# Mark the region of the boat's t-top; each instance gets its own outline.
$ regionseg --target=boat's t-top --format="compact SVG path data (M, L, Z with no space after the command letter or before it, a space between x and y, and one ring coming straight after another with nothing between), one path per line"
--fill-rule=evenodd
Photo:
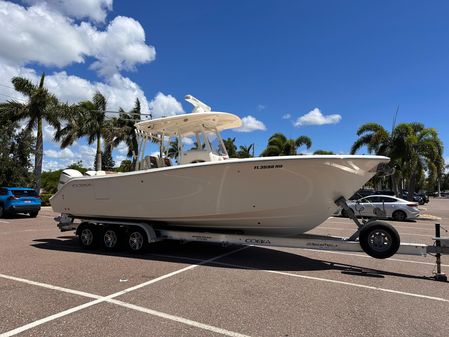
M192 113L159 118L150 120L142 121L135 124L136 130L139 140L139 150L140 158L137 164L137 170L147 169L157 167L171 166L170 161L168 157L176 157L178 165L202 162L219 161L224 160L229 158L227 151L220 133L222 130L241 127L242 123L241 119L236 115L224 112L219 112L211 111L211 108L191 95L187 95L185 99L194 106ZM160 148L159 157L145 156L145 146L148 141L157 142Z

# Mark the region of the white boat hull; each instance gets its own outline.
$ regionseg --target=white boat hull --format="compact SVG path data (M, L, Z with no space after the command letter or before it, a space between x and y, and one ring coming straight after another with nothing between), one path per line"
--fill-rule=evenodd
M113 175L76 178L71 180L62 187L50 201L54 211L69 214L77 218L94 218L123 219L150 222L165 225L240 230L250 233L300 234L310 230L325 221L336 209L334 202L340 196L349 197L374 175L378 164L388 162L389 158L376 156L288 156L229 160L170 167Z

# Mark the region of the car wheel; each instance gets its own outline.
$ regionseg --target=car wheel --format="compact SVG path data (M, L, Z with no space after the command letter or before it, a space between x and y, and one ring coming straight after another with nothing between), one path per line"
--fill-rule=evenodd
M348 214L346 210L344 209L342 209L341 212L341 216L344 217L348 217Z
M3 206L0 205L0 217L1 219L4 215L4 210Z
M33 211L29 213L30 217L32 218L36 218L39 212L37 211Z
M127 241L129 250L134 253L141 253L145 251L148 245L148 239L146 234L145 231L138 227L134 227L136 228L131 228L130 232L128 234L128 239Z
M387 223L379 221L374 221L363 226L360 232L359 237L360 245L364 252L370 256L375 258L382 259L388 258L396 253L400 246L400 237L397 231L392 226Z
M397 221L405 221L407 218L407 216L405 212L400 210L395 211L392 215L393 219Z

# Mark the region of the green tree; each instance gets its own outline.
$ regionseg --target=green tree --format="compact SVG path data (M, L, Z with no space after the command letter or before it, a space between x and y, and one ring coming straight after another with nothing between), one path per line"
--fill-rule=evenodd
M408 184L408 191L409 199L412 200L416 185L419 181L419 178L424 176L423 172L426 171L433 177L437 177L438 173L441 169L440 166L444 164L443 155L443 146L436 130L432 128L427 128L421 123L402 123L395 128L392 134L391 156L397 160L402 161Z
M132 162L133 161L127 160L123 160L120 165L117 169L118 172L130 172L134 170L134 166Z
M254 148L254 144L252 144L248 146L242 145L239 146L239 150L237 152L237 157L240 158L249 158L253 157L253 153L252 151Z
M112 123L106 120L106 108L107 102L105 97L97 90L91 101L83 101L70 109L64 116L67 123L65 127L57 131L55 137L56 141L61 141L61 148L64 148L73 144L73 142L82 137L86 136L89 144L96 142L95 170L100 171L102 168L102 161L101 154L102 152L101 139L111 131Z
M223 140L226 150L228 154L229 158L237 158L237 147L235 144L235 138L228 138L224 140Z
M280 156L297 155L297 149L303 145L305 145L308 150L311 147L312 143L311 139L306 136L301 136L295 139L289 139L281 133L275 133L269 138L267 147L261 154L261 156Z
M378 155L389 155L391 150L392 140L390 133L382 126L376 123L368 123L363 125L358 129L357 134L358 138L351 148L351 154L355 154L358 150L364 146L366 146L368 150L368 153L374 153Z
M113 160L112 153L112 146L108 144L106 144L104 145L105 149L101 154L102 162L102 169L106 171L113 171L115 167L115 161Z
M317 155L334 155L334 152L325 150L317 150L312 154Z
M398 193L398 181L401 177L407 181L409 193L409 198L413 198L413 195L417 182L424 177L423 171L427 171L432 177L438 177L438 172L442 172L443 158L443 146L435 129L429 128L425 128L423 124L419 123L405 123L397 125L391 133L385 130L381 125L374 123L368 123L361 126L357 132L359 139L352 145L351 154L355 153L365 145L369 153L391 157L390 166L395 168L395 172L392 178L392 188Z
M1 113L0 118L0 186L31 186L33 183L32 167L30 158L32 153L34 153L35 139L31 131L25 129L16 134L16 131L19 127L18 122L12 121L10 117L7 113Z
M179 142L177 137L172 140L170 140L169 145L167 152L168 157L175 159L176 158L179 156Z
M125 142L128 148L127 156L132 159L132 164L135 169L138 155L138 141L137 136L135 130L136 130L135 126L136 120L140 121L141 115L141 106L140 102L138 98L136 98L135 104L133 109L129 112L125 112L121 107L119 111L120 113L118 118L114 118L112 123L113 131L113 146L116 147L122 142Z
M30 131L36 128L37 132L35 152L34 175L35 182L34 186L37 193L40 193L43 156L43 122L46 121L50 125L58 129L60 126L59 118L61 114L67 107L59 102L57 98L44 87L45 74L42 74L40 81L38 85L33 84L30 80L20 77L14 77L12 80L15 90L19 92L27 98L27 103L22 103L15 101L9 101L0 105L0 114L9 113L13 121L26 120L26 125L25 129Z

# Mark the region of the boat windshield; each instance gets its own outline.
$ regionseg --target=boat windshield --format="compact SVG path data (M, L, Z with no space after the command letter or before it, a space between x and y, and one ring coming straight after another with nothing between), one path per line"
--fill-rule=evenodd
M195 151L205 151L210 152L216 155L223 156L227 156L227 153L223 143L220 135L218 131L213 129L204 129L204 132L196 132L195 134L185 135L181 136L182 142L182 152Z
M217 155L223 156L227 156L227 153L219 133L215 130L205 130L205 133L207 137L210 146L211 152Z

